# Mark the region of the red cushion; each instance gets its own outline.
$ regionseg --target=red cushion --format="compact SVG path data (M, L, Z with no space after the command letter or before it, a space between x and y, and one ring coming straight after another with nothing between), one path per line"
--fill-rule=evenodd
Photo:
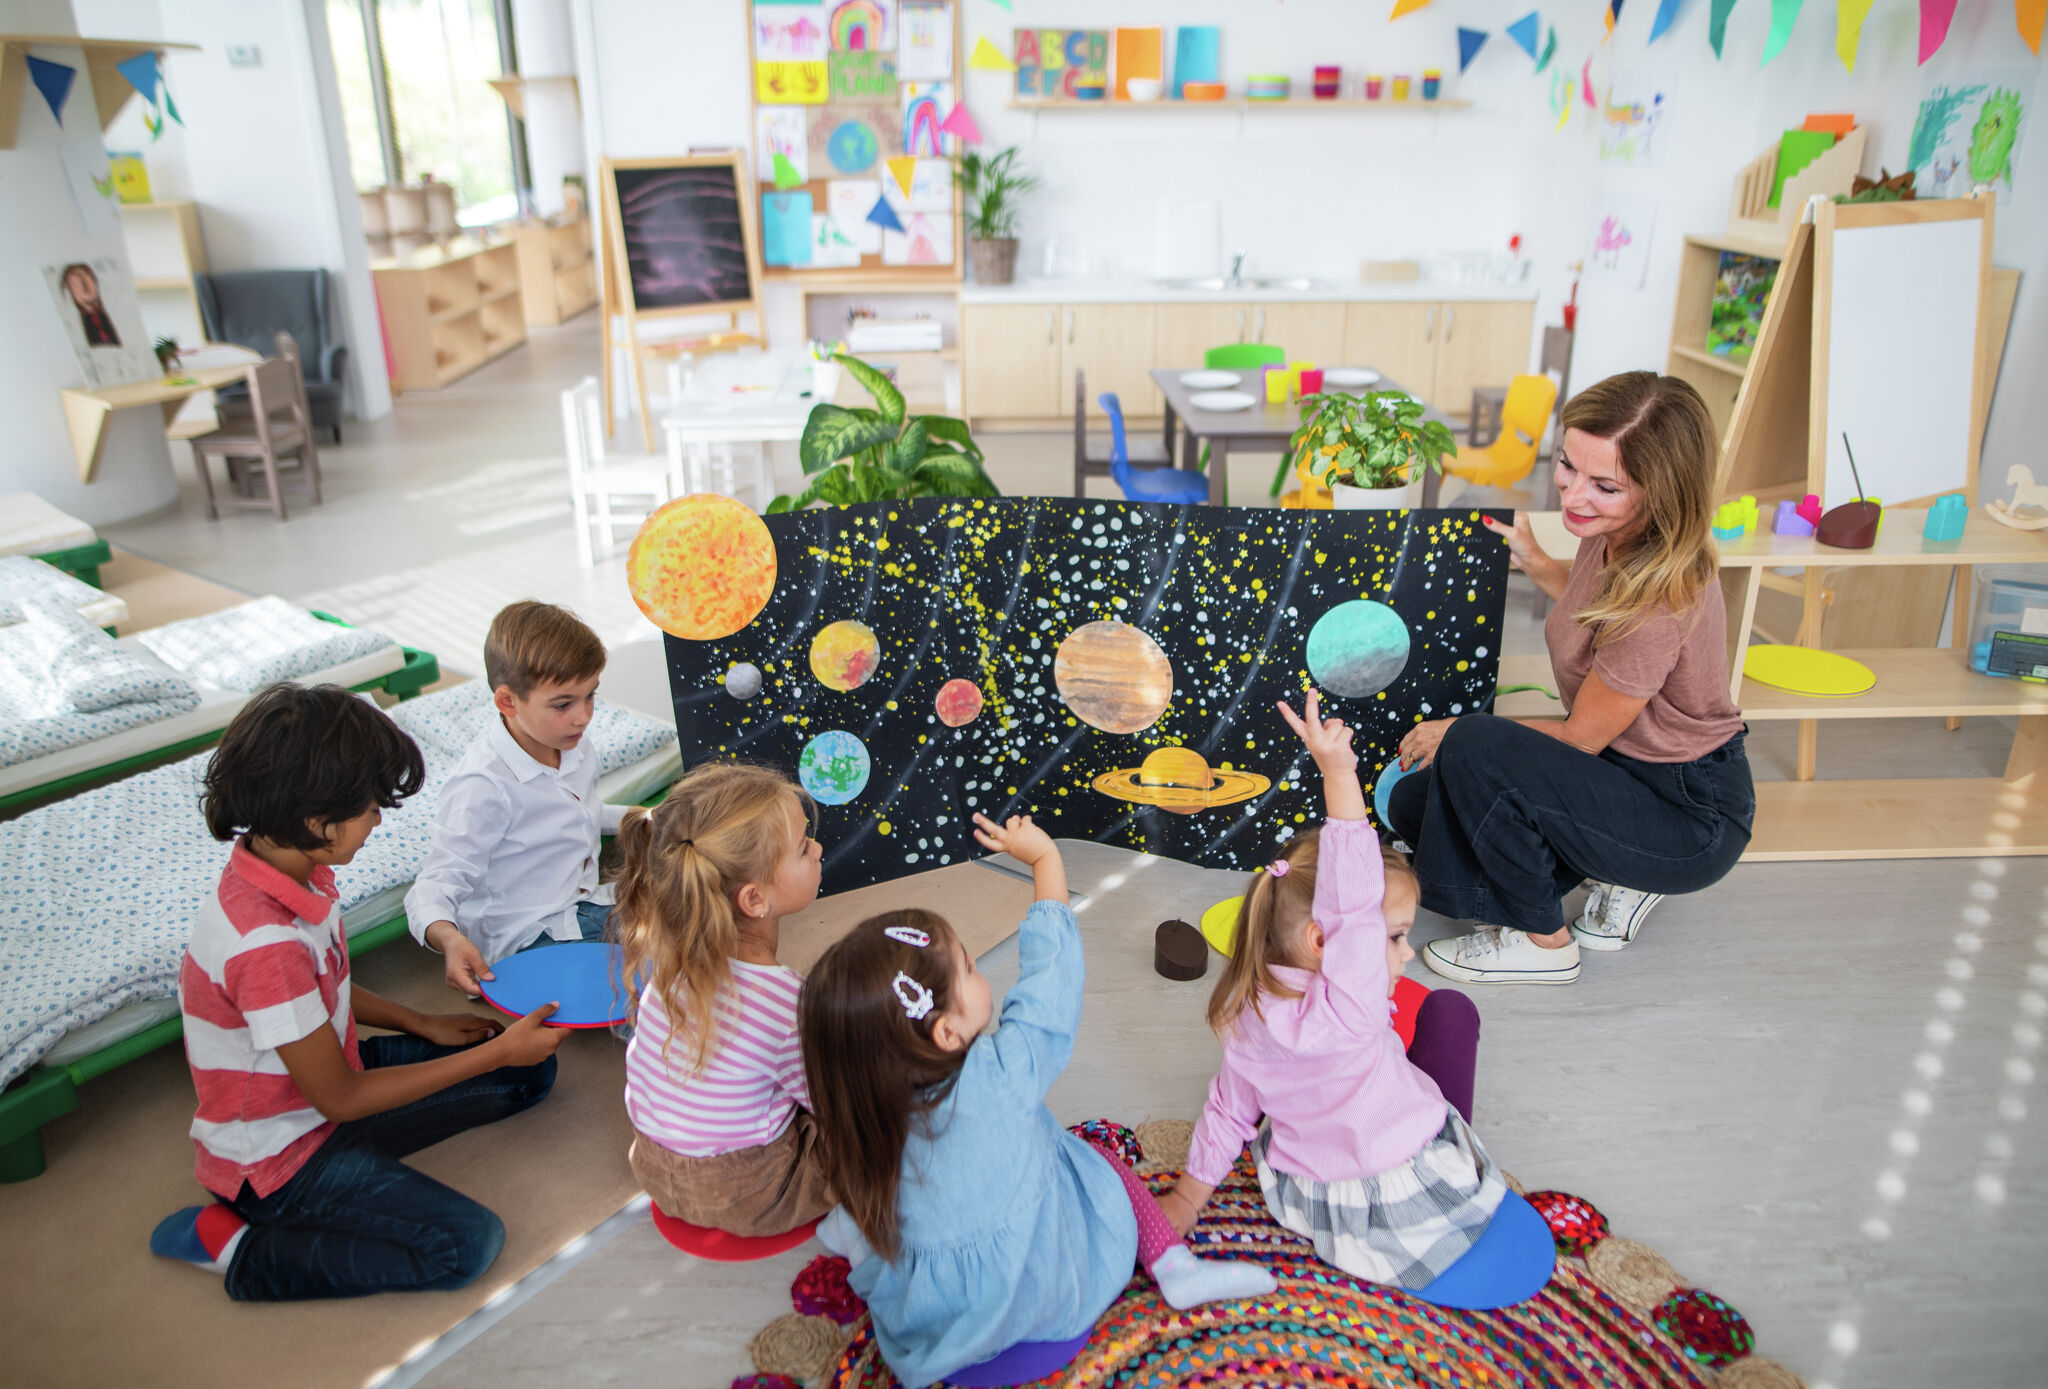
M668 1215L656 1206L651 1208L656 1228L669 1243L684 1252L703 1259L724 1262L744 1262L767 1258L793 1248L810 1239L819 1221L814 1220L790 1231L775 1235L748 1237L687 1223Z
M1392 1024L1405 1047L1412 1045L1417 1016L1420 1007L1431 991L1426 985L1404 975L1396 978L1392 1001L1393 1007Z

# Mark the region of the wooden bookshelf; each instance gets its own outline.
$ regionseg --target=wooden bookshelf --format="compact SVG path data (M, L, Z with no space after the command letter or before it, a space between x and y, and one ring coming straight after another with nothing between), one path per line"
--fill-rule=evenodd
M444 386L526 341L526 313L522 303L518 249L509 239L493 242L462 238L448 245L371 263L378 299L390 346L394 380L404 390L430 390Z
M528 325L556 325L590 308L597 301L590 218L580 214L573 217L521 222L511 230L518 260L521 291Z

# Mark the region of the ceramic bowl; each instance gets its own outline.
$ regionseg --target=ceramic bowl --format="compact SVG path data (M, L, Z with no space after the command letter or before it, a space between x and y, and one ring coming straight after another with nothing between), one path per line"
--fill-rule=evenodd
M1075 86L1073 94L1077 100L1090 101L1096 101L1104 99L1106 92L1105 86L1097 84Z
M1162 95L1164 85L1162 80L1154 78L1134 78L1127 79L1126 87L1130 101L1149 102L1158 100Z

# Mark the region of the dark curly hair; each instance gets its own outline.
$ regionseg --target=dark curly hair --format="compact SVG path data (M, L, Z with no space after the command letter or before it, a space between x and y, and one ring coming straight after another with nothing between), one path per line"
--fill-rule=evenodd
M422 788L425 767L418 746L386 714L364 699L336 685L304 686L278 682L259 691L230 723L204 774L203 810L209 832L225 842L245 832L284 848L312 852L327 843L314 827L348 821L375 806L390 810Z

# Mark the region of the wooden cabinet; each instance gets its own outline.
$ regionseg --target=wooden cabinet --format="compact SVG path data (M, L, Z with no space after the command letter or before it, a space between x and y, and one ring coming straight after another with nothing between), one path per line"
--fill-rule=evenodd
M1346 355L1347 305L1341 302L1296 302L1255 306L1253 341L1277 345L1285 350L1289 360L1310 362L1326 367L1350 364Z
M1196 303L1177 302L1157 305L1153 365L1164 367L1200 367L1208 350L1215 347L1247 341L1251 306L1238 303Z
M589 218L581 215L561 221L529 221L518 224L513 231L518 260L523 304L528 324L547 325L559 323L589 308L597 300Z
M1347 305L1343 357L1346 364L1373 368L1429 404L1436 401L1436 334L1442 306L1424 302L1358 302Z
M465 238L449 245L372 263L376 292L389 346L393 379L404 390L434 389L449 383L525 341L526 332L517 249L509 242L487 243Z
M1052 418L1071 412L1071 402L1061 391L1063 309L1058 305L963 305L961 309L964 407L974 418Z
M1470 412L1473 389L1482 386L1506 386L1513 377L1527 372L1534 305L1528 302L1499 301L1495 302L1447 302L1440 305L1433 384L1424 399L1446 413L1462 418Z
M1063 406L1070 398L1077 371L1085 373L1087 410L1092 417L1105 414L1095 404L1100 393L1115 392L1127 418L1162 414L1163 401L1147 374L1154 363L1156 306L1148 304L1088 304L1065 306L1061 311L1062 344L1059 389Z

